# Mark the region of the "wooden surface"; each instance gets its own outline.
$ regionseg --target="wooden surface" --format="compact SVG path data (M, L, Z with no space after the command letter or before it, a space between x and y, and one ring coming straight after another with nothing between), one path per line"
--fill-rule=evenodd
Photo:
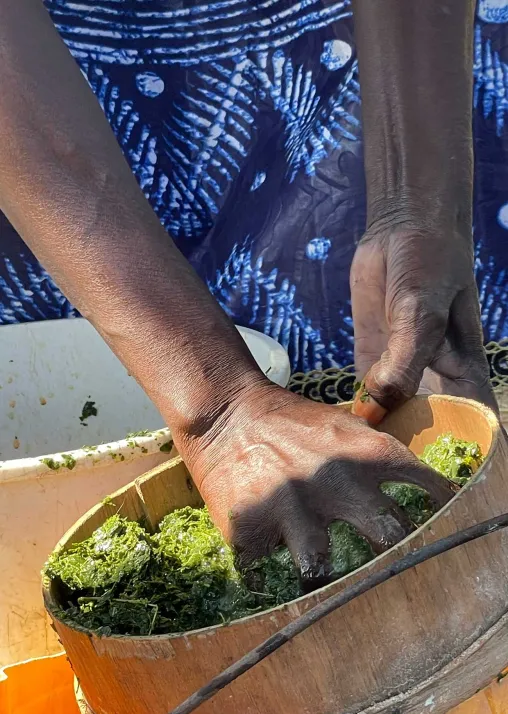
M202 707L199 714L369 714L443 714L490 682L508 661L505 615L508 608L508 535L501 531L427 562L351 602L289 643ZM95 714L166 714L179 702L240 656L316 603L415 548L490 517L508 511L508 492L504 478L507 450L493 415L478 405L461 400L433 397L415 399L385 421L384 428L421 453L425 445L447 430L457 437L479 441L488 458L474 480L439 514L402 543L352 575L294 603L232 624L178 636L100 638L54 621L86 697ZM113 499L115 505L98 505L61 541L63 546L84 539L110 515L118 511L130 518L146 517L154 525L166 509L185 503L199 504L199 494L191 487L185 466L177 459L119 492ZM54 606L56 593L51 590L44 592L49 610Z

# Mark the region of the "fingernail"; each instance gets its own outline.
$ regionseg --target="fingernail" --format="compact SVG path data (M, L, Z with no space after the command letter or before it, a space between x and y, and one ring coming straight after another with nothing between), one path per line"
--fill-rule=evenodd
M377 426L383 419L387 413L387 409L383 407L371 396L362 383L356 393L353 402L352 413L366 420L370 426Z
M300 574L300 579L302 587L305 593L308 593L325 586L332 581L330 564L325 556L313 554L313 555L308 554L297 558L297 564Z

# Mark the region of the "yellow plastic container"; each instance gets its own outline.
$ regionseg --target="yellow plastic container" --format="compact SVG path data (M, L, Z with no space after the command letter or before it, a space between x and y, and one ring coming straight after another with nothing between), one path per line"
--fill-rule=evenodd
M80 714L75 698L73 680L73 673L65 655L66 654L31 660L7 667L0 671L0 714Z

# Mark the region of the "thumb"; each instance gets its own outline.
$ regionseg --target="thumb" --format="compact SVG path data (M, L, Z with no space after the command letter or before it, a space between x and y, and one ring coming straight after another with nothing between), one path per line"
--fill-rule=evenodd
M390 323L387 349L370 369L356 394L353 409L353 413L364 418L372 425L379 423L387 412L394 410L417 393L425 369L431 364L444 341L448 323L450 306L443 307L443 300L437 304L435 299L429 302L412 296L403 300L394 306Z

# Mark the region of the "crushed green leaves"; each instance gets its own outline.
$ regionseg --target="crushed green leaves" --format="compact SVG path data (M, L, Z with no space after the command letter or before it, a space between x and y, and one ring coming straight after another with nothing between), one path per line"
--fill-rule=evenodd
M450 433L441 436L432 444L426 446L420 459L430 467L434 469L447 478L461 486L465 485L471 476L475 474L483 461L483 457L480 447L477 443L471 443L455 438Z
M462 488L476 472L483 461L483 457L480 446L473 442L467 442L447 433L437 438L435 442L426 446L419 460ZM432 501L426 492L414 486L398 483L387 483L380 486L383 492L397 502L415 526L419 526L426 522L435 512Z
M59 583L61 608L59 617L102 635L119 634L142 635L176 633L228 622L292 600L303 595L297 570L287 549L281 548L244 570L239 567L233 551L225 542L220 532L213 524L206 508L199 509L184 507L166 516L160 524L158 532L152 535L139 524L114 514L85 541L50 555L43 574ZM479 444L463 442L446 433L425 449L421 460L461 486L473 475L483 460ZM357 569L374 557L371 547L349 523L337 522L330 525L330 557L335 578L341 577ZM382 490L397 502L415 526L421 525L435 512L432 502L423 490L406 484L390 483L383 485Z
M276 597L269 597L270 582L266 583L267 599L252 593L237 569L233 552L225 542L219 530L213 526L207 510L187 507L171 513L161 522L159 532L152 536L138 524L130 522L118 515L113 516L87 540L71 547L67 552L52 554L45 567L45 575L62 582L67 602L61 614L64 618L103 635L112 633L138 635L178 632L229 621L261 609L260 602L266 607L276 603Z
M72 590L91 590L95 591L108 589L122 581L125 577L130 578L139 574L150 559L151 551L148 533L138 524L115 515L111 517L86 540L73 546L62 555L52 554L46 566L46 572L51 577L58 576Z
M49 457L45 457L40 459L40 462L45 465L50 469L55 471L59 470L61 466L61 462Z
M86 422L90 417L98 415L98 410L95 402L91 401L86 401L83 406L81 415L79 418L80 422L85 426L87 425Z
M74 469L76 465L76 459L72 455L63 453L58 456L60 456L60 460L49 457L45 457L39 460L42 463L52 470L57 471L61 468L64 467L70 470Z

